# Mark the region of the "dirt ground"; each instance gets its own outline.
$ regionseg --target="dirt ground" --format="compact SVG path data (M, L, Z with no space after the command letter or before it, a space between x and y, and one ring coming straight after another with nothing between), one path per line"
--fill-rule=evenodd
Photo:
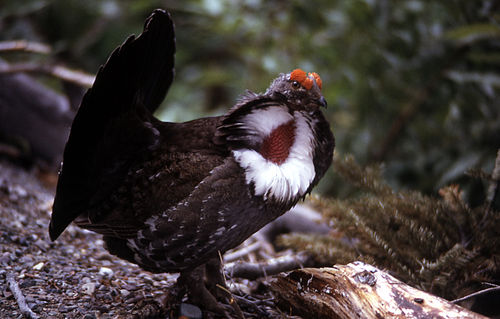
M57 241L51 242L48 236L48 226L54 192L41 185L40 181L31 173L5 162L0 163L0 318L22 318L18 304L7 282L9 276L16 281L28 305L39 318L163 318L176 317L160 306L164 303L166 292L175 284L176 274L152 274L142 270L138 267L108 254L99 235L70 226ZM264 296L267 300L261 307L271 317L283 317L281 313L273 308L270 295ZM246 316L254 317L262 317L264 313L256 314L251 310L244 310Z

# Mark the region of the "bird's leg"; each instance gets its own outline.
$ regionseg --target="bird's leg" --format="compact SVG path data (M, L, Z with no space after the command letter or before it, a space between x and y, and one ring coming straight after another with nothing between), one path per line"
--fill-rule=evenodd
M209 291L215 296L220 299L226 298L230 297L229 292L227 288L226 282L222 272L221 262L219 258L212 258L205 264L206 276L206 285Z
M231 306L233 310L236 314L238 318L244 318L242 312L237 303L235 298L233 297L226 284L225 278L223 274L223 270L220 259L221 258L217 257L210 260L205 264L206 274L206 285L210 292L220 300L225 300Z
M181 272L177 282L179 286L187 291L188 298L191 302L200 306L204 309L213 312L223 314L227 314L224 308L218 302L214 296L207 288L204 283L205 281L205 265L202 265L192 270L186 271Z
M232 296L226 285L224 277L222 274L221 265L219 258L213 258L206 264L199 266L193 270L181 272L178 281L179 287L187 292L188 298L191 302L198 305L204 309L212 312L222 314L229 318L244 318L241 310L235 300ZM219 303L217 300L218 299L224 303ZM233 314L231 316L229 312Z

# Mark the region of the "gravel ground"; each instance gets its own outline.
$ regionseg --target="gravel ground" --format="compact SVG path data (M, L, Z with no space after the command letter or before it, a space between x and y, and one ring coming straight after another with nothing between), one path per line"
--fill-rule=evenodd
M21 318L22 314L7 281L8 277L14 278L26 300L27 304L38 318L167 318L172 316L161 306L165 301L166 292L175 284L176 274L152 274L142 270L138 267L107 254L99 235L70 226L56 242L51 242L48 236L48 226L54 193L41 185L40 181L31 174L8 163L0 161L0 318ZM270 318L282 316L268 301L265 307ZM264 295L257 296L258 299L272 299L264 290ZM245 282L244 286L259 286L255 283ZM247 315L253 311L243 309Z

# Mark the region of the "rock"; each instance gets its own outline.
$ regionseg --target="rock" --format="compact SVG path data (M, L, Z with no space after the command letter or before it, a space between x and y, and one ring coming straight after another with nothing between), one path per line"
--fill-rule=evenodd
M113 277L114 273L112 269L105 267L101 267L99 270L99 275L100 275L106 278L110 278Z
M44 266L45 265L44 262L40 262L35 265L33 267L34 270L40 271Z
M66 313L71 311L77 308L77 306L76 305L64 306L66 305L61 305L58 310L62 313Z
M49 248L49 243L46 242L46 241L39 239L35 241L34 244L35 245L39 248L44 252L46 252Z
M127 297L130 293L131 292L125 289L120 289L120 293L123 297Z
M185 303L181 303L179 310L179 318L201 319L202 319L202 313L199 307L196 306L191 304Z
M96 287L96 283L90 282L82 285L82 292L88 295L93 295L95 291Z
M0 257L0 264L4 264L4 265L8 264L11 260L11 257L9 252L7 252L3 253Z

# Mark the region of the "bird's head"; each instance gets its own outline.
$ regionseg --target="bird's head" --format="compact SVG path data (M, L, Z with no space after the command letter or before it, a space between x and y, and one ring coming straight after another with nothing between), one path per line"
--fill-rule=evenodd
M294 110L300 111L301 110L312 111L316 110L320 107L326 107L327 103L321 92L322 85L322 81L319 75L316 72L308 73L300 69L296 69L287 74L282 74L272 82L265 95L271 96L276 99L282 99Z

